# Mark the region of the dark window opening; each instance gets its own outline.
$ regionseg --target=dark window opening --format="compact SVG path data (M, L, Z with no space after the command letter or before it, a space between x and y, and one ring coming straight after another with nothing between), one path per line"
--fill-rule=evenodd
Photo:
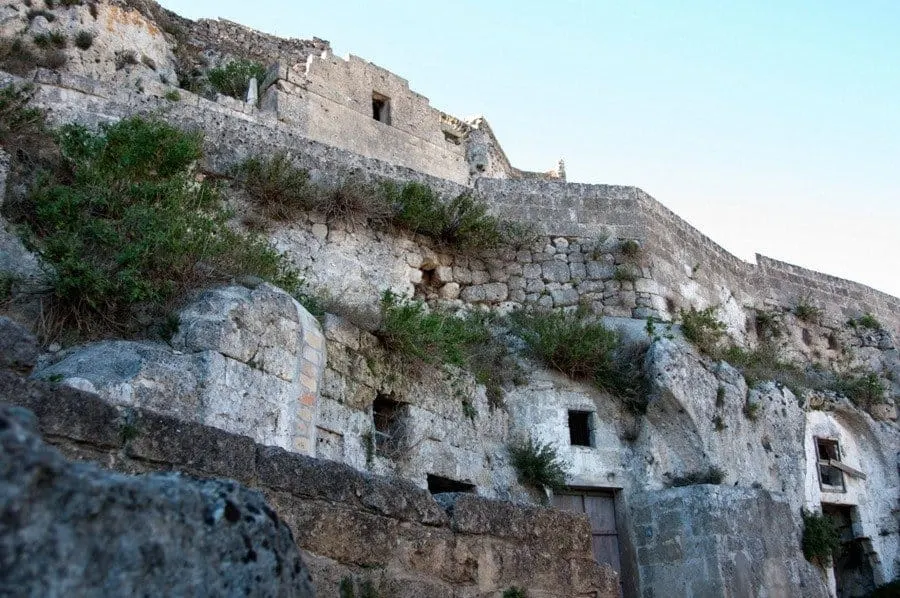
M428 490L431 494L448 493L474 493L476 488L474 484L467 483L439 476L428 474L427 479Z
M372 409L374 428L375 448L377 453L391 457L398 456L404 447L406 438L406 408L404 404L396 401L387 396L379 395L373 403Z
M593 446L592 437L592 412L576 411L568 411L570 438L571 445L578 446Z
M374 119L385 124L390 124L390 98L376 92L373 92L372 99L372 115Z
M461 143L461 137L455 134L448 131L443 131L444 136L446 141L458 145Z
M841 456L839 444L837 440L822 438L815 438L819 472L820 486L823 490L845 492L843 472L839 468L832 465L832 461L837 462L841 462Z

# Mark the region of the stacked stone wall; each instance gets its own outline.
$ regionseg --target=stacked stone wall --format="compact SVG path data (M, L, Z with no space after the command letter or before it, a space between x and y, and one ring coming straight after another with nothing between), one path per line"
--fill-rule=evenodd
M305 63L310 55L319 55L330 50L330 42L318 38L306 39L284 38L276 37L224 19L201 19L195 22L185 20L185 25L190 26L190 35L205 46L214 48L236 56L260 62L266 67L276 62L283 61L292 64Z

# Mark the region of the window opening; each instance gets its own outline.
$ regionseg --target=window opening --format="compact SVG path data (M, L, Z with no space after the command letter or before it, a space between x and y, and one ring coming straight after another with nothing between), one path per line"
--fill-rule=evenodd
M461 138L460 136L445 130L443 132L445 140L455 145L459 145L461 142Z
M593 446L592 421L593 412L577 411L568 411L570 438L570 443L574 446Z
M475 493L475 485L431 474L427 474L427 481L428 491L432 494L447 493L451 492L456 493Z
M845 490L843 473L840 468L835 466L834 463L840 463L841 459L840 447L838 441L833 439L819 438L815 438L818 464L820 486L822 490L831 491L844 492Z
M372 97L372 115L374 119L385 124L390 124L390 98L376 92L373 92Z
M380 395L373 401L372 411L374 427L375 448L377 453L389 457L399 456L405 446L406 437L406 412L405 405L386 396Z

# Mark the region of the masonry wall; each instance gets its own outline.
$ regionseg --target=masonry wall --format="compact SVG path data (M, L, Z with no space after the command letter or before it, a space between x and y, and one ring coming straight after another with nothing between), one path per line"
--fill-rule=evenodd
M278 66L277 83L268 88L261 102L262 109L276 114L279 119L296 127L298 133L317 141L463 184L468 182L469 172L464 144L451 142L444 138L441 123L441 112L431 107L427 98L410 90L408 82L388 71L352 55L345 60L327 53L321 56L310 56L306 63L290 67ZM373 92L387 98L388 123L373 118Z
M510 586L527 587L533 596L545 598L613 597L618 595L617 579L609 570L593 563L587 518L551 509L522 507L471 496L445 496L444 502L453 505L450 515L426 492L404 481L359 473L348 466L256 444L250 438L136 409L125 410L111 406L95 396L69 388L27 381L10 372L0 372L0 400L32 410L37 416L43 437L72 459L93 461L104 467L128 473L175 470L202 477L228 477L260 490L293 532L312 573L318 597L337 598L339 582L347 576L359 587L368 580L384 597L411 598L427 595L467 598L498 596ZM129 434L122 432L127 422Z

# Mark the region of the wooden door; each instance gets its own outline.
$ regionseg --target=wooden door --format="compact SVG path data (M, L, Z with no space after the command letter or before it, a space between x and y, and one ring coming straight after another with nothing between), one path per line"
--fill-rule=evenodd
M592 545L595 560L599 563L607 564L619 574L621 570L618 536L615 515L615 500L613 492L592 492L585 493L554 495L553 502L555 508L587 514L591 522Z

